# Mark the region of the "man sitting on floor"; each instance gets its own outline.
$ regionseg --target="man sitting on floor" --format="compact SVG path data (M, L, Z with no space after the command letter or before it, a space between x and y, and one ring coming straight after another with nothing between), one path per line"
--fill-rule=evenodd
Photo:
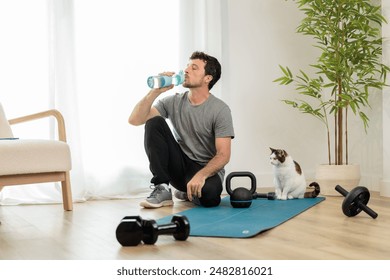
M235 136L230 108L221 100L210 93L211 89L221 76L221 66L217 59L202 52L194 52L185 71L184 87L189 89L189 91L168 96L159 100L153 105L159 95L173 88L173 85L167 87L152 89L135 107L129 118L129 123L133 125L140 125L145 124L145 148L150 164L150 169L153 175L151 182L154 186L151 195L139 205L147 208L156 208L173 204L170 184L176 189L174 193L176 198L193 201L195 204L207 207L219 206L221 200L222 184L224 176L224 166L229 162L231 153L231 140ZM173 128L173 135L165 119L166 117L171 121ZM172 76L174 72L166 72L161 74Z

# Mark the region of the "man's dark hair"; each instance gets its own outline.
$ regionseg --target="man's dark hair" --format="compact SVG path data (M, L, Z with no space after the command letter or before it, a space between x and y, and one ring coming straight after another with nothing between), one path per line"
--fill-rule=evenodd
M221 75L221 66L218 60L215 58L202 52L196 51L191 55L190 60L199 59L205 62L205 74L207 75L211 75L213 78L210 82L208 86L209 90L213 87L216 82L220 79Z

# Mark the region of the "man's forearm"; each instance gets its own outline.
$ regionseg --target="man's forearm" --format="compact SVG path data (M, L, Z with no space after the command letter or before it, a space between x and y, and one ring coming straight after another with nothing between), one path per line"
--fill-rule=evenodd
M201 190L205 183L206 179L214 175L220 170L228 163L230 156L222 154L218 154L208 162L208 164L198 171L188 183L187 186L187 195L189 200L192 201L194 195L201 198Z
M129 117L128 122L133 125L141 125L145 123L148 119L154 115L158 115L159 114L157 110L154 110L154 112L151 112L152 106L157 97L163 93L173 88L174 87L173 83L172 85L166 87L153 89L149 91L149 93L143 98L137 104L134 108L133 111ZM174 72L164 72L172 76Z
M218 154L208 162L202 169L198 171L199 175L201 175L206 179L214 175L220 171L229 161L230 160L230 156L223 154Z
M153 103L160 93L157 92L153 90L151 90L147 95L140 100L134 108L129 118L128 122L133 125L141 125L145 123L150 113L151 108Z

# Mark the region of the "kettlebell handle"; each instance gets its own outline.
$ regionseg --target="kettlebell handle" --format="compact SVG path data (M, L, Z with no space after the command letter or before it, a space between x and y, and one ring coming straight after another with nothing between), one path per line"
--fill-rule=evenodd
M232 178L237 177L249 177L251 181L251 186L250 190L249 190L251 194L254 194L256 190L256 178L253 173L246 171L239 171L235 172L232 172L226 176L226 190L229 195L232 195L233 191L231 188L231 182Z

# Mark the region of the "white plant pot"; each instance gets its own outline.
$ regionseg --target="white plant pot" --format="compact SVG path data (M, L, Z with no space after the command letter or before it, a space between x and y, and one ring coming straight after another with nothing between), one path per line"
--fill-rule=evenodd
M342 195L335 190L335 186L339 185L348 191L354 188L359 185L360 180L361 176L360 171L360 165L318 165L316 172L316 181L320 186L320 194L327 196L340 196Z

